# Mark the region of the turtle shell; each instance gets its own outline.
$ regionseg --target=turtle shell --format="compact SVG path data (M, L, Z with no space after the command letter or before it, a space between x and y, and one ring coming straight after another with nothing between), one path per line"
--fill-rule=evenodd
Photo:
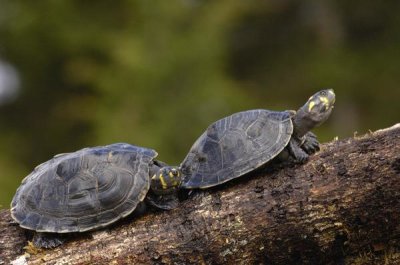
M130 214L145 197L150 187L149 174L149 166L158 154L153 150L122 143L99 147L86 148L73 153L61 154L35 168L36 169L23 180L14 197L11 204L11 215L22 227L40 232L55 232L59 233L74 232L81 232L105 226L114 222Z
M230 116L217 121L209 126L193 145L181 165L181 169L184 177L181 187L189 189L192 188L206 188L218 185L247 173L259 167L277 156L285 147L289 143L293 130L293 125L291 119L291 112L287 111L281 112L270 111L262 110L253 110L236 113Z

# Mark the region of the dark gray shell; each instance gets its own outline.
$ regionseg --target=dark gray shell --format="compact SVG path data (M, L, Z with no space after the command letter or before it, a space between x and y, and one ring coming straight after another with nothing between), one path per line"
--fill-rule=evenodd
M290 112L277 112L265 110L251 110L237 113L211 124L208 128L193 145L181 166L184 177L182 188L205 188L217 185L238 177L251 171L259 167L272 159L276 156L285 148L289 141L293 132L293 126Z
M150 187L149 174L149 166L157 155L156 151L149 149L120 143L101 147L86 148L76 152L58 155L52 159L36 167L34 171L23 180L12 201L11 208L12 217L19 223L21 227L41 232L55 232L59 233L74 232L81 232L105 226L131 213L144 198Z

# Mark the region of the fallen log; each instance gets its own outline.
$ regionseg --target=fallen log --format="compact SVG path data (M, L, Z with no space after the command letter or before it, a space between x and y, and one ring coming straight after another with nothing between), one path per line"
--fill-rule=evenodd
M321 151L311 157L306 164L256 172L217 188L197 193L182 202L181 206L171 211L151 211L141 217L129 217L106 229L76 236L60 247L49 250L38 250L26 244L30 234L12 223L8 210L0 211L0 264L195 264L333 264L357 261L361 264L377 264L383 261L400 262L399 246L400 238L400 128L400 124L388 129L382 130L360 137L331 142L323 145Z

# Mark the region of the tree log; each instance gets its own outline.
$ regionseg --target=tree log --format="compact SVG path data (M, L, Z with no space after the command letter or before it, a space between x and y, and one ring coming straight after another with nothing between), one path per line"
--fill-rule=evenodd
M140 217L129 217L106 229L89 233L79 234L60 247L49 250L40 250L26 246L29 233L12 223L8 210L0 211L0 264L89 264L300 264L330 264L360 262L357 264L373 264L361 260L373 258L380 261L400 262L399 246L400 238L400 124L388 129L379 131L360 137L331 142L323 145L321 151L314 155L304 164L259 171L230 182L217 188L199 192L183 201L179 208L169 211L151 211Z

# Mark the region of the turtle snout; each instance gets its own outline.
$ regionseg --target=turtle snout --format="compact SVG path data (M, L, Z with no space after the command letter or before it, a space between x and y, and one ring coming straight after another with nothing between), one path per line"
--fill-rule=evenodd
M328 104L329 102L329 107L333 107L333 105L335 102L336 95L335 94L333 89L327 89L326 92L326 96Z

